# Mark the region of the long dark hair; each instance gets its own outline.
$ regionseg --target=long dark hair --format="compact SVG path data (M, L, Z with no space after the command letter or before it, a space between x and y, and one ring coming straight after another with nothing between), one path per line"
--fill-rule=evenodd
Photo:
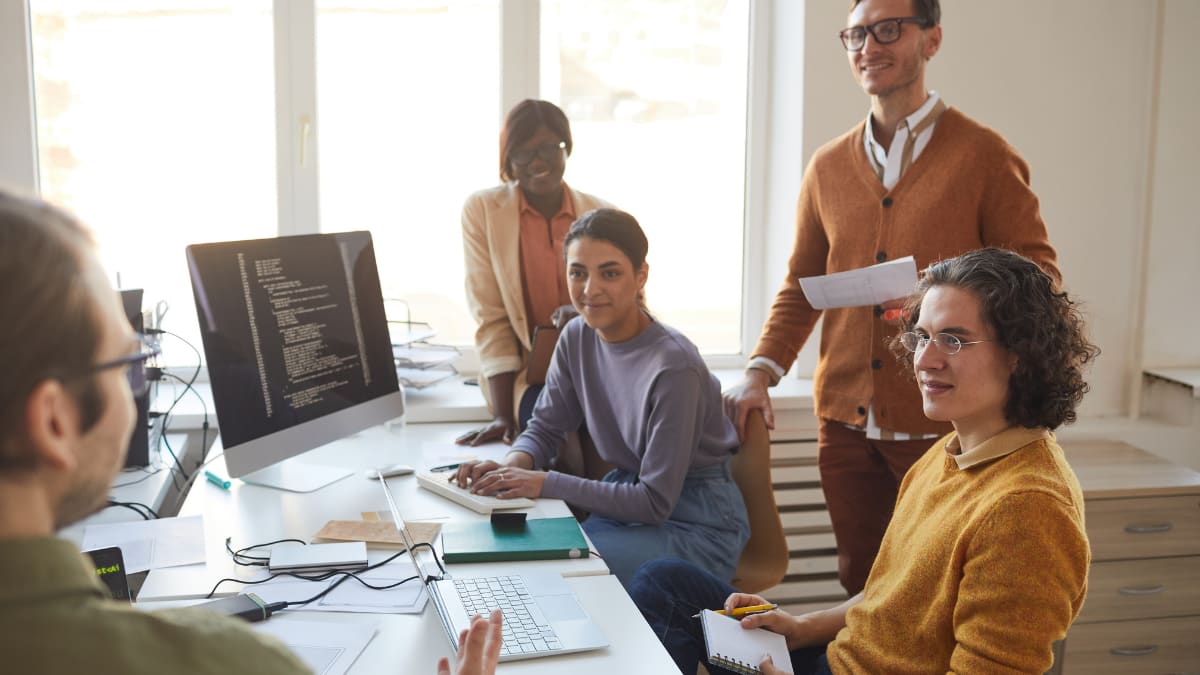
M614 208L598 208L585 213L572 224L564 240L563 250L565 255L572 242L581 238L587 238L608 242L620 250L629 260L635 273L643 267L648 249L648 241L638 221L629 213ZM643 309L646 309L644 292L639 292L638 299Z
M644 263L648 249L648 241L638 221L629 213L614 208L598 208L585 213L572 224L564 241L564 253L574 240L584 237L609 242L623 252L630 261L634 270L639 270Z

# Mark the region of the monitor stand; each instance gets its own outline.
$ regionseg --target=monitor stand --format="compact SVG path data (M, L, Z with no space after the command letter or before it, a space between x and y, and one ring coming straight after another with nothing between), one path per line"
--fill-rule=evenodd
M298 493L309 493L352 475L352 470L332 466L302 463L292 460L287 460L240 477L246 483Z

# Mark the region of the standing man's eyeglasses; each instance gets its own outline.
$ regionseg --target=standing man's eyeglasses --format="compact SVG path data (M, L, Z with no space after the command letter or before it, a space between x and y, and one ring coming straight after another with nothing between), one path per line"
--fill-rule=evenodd
M845 48L849 51L859 51L864 47L868 33L880 44L890 44L900 39L902 32L902 24L907 23L917 24L923 28L928 27L928 20L918 17L903 17L886 19L866 26L856 26L844 29L838 34Z
M549 143L538 146L532 149L518 150L510 151L509 158L516 165L524 166L533 161L535 155L544 161L549 162L555 160L566 147L565 141L560 141L556 143Z
M157 342L142 334L137 334L138 351L130 355L92 366L85 374L91 374L112 368L128 366L126 373L131 391L134 397L140 397L148 391L149 383L146 374L146 361L162 352Z

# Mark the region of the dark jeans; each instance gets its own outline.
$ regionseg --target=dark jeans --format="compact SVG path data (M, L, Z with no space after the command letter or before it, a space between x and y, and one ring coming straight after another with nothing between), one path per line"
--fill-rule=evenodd
M628 588L631 597L680 670L685 675L696 675L698 662L706 658L705 642L699 620L691 618L702 609L717 609L722 608L727 597L737 589L700 568L683 560L666 558L647 562L639 568ZM791 652L791 667L794 675L831 675L825 655L825 646L798 649ZM705 666L711 675L718 675L733 672L710 664Z

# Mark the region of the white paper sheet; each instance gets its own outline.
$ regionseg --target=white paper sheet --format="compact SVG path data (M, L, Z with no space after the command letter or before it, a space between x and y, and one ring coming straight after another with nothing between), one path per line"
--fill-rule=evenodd
M307 620L277 616L265 622L252 624L253 629L271 635L282 642L313 670L316 675L342 675L348 670L378 631L378 624L340 623Z
M88 525L85 530L80 548L85 551L115 546L121 548L127 574L154 569L206 562L204 527L202 515L179 518L163 518L154 520Z
M815 309L825 309L876 305L894 299L907 297L913 292L917 279L915 260L912 256L902 258L864 268L819 276L799 278L799 282L806 297Z

